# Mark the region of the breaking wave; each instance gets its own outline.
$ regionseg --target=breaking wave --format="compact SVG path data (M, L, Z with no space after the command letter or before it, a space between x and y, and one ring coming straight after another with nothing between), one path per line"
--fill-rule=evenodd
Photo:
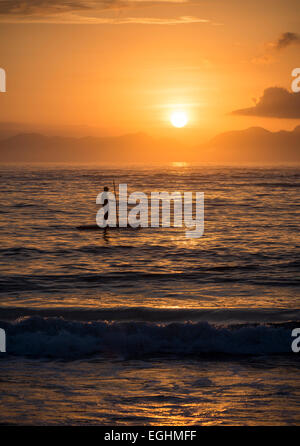
M140 358L158 355L179 355L196 356L205 354L214 355L262 355L285 354L291 353L291 328L295 323L262 324L216 325L206 322L184 322L162 323L131 321L133 322L115 322L99 321L87 322L66 320L62 318L45 318L38 316L23 317L13 322L2 321L0 326L6 330L7 342L7 353L11 355L69 359L76 359L92 355L111 356L126 358Z

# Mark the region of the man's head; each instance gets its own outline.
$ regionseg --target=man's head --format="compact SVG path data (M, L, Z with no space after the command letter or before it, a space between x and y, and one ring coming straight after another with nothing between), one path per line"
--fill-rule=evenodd
M109 189L106 185L104 188L105 193L106 192L110 190Z

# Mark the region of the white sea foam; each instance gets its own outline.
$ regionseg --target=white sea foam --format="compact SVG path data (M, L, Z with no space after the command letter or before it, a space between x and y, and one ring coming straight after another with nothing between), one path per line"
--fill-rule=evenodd
M95 354L100 355L113 355L125 357L144 357L150 355L199 355L203 354L256 355L284 354L291 353L291 329L283 324L273 325L254 325L250 324L221 326L217 326L204 322L193 323L188 322L161 324L151 322L107 322L103 321L91 322L68 321L62 318L44 318L37 316L23 318L13 322L2 322L1 326L7 331L7 353L14 355L59 358L77 358Z

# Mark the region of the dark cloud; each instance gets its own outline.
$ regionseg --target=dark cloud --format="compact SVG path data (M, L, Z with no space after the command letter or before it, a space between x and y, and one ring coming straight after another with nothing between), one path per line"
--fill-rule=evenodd
M191 0L72 0L33 0L29 1L19 0L0 0L0 22L13 23L69 23L116 24L134 24L167 25L172 25L194 23L208 23L211 21L205 18L196 16L164 17L154 17L144 16L134 17L126 15L109 17L103 17L102 12L109 10L126 10L146 7L156 5L172 5L187 2Z
M89 2L83 1L50 0L33 0L29 1L17 0L0 0L0 14L7 15L27 15L38 14L59 13L76 10L83 10L90 9L90 5Z
M70 13L87 10L96 12L109 9L113 9L124 8L130 6L151 5L155 4L174 3L183 3L187 0L75 0L71 1L67 0L32 0L28 1L20 0L0 0L0 15L25 16L38 15L45 16L49 14Z
M281 34L277 41L274 45L275 49L280 50L285 48L293 44L300 44L300 35L292 32L286 32L282 34Z
M300 93L292 93L283 88L277 87L270 87L265 90L262 97L257 102L255 106L248 108L233 111L232 114L236 115L253 116L270 117L290 119L300 119Z
M276 41L270 42L264 44L264 53L260 55L253 58L250 62L257 64L268 64L274 62L276 59L276 55L281 51L290 46L295 45L300 45L300 34L292 32L284 32L278 37Z

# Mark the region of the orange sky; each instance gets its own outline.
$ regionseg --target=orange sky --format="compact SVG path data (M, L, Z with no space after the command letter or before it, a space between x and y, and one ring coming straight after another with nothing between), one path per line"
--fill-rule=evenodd
M296 42L279 50L274 47L281 33L300 31L300 0L231 0L159 1L146 2L137 0L132 2L112 2L113 7L94 7L94 2L81 1L77 10L59 9L54 11L42 8L32 11L0 11L0 24L1 42L0 65L7 72L7 93L0 93L0 121L5 121L59 126L70 125L90 126L101 134L118 134L143 131L152 135L184 138L192 142L200 141L223 131L259 125L271 130L290 129L299 124L299 120L229 115L234 110L253 106L253 98L259 98L267 87L280 86L290 90L292 69L300 65L300 45ZM185 110L190 118L189 125L184 129L172 129L169 120L170 114L177 104ZM64 4L64 0L55 2L60 9ZM81 8L84 3L88 8Z

